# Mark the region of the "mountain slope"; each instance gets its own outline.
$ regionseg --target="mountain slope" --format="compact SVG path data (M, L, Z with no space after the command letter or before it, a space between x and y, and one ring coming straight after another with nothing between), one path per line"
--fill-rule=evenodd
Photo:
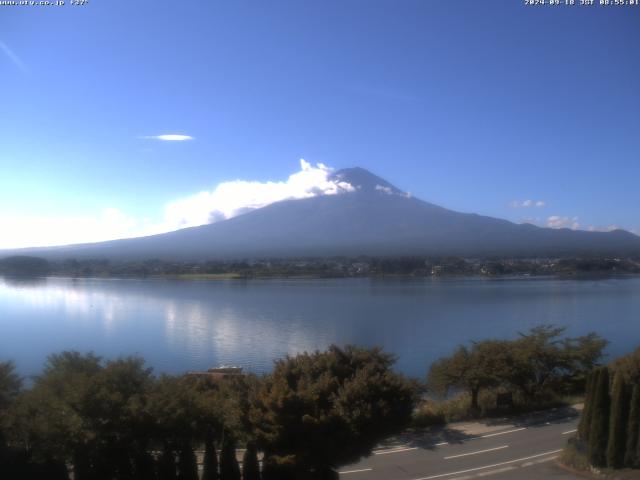
M640 253L640 238L625 231L593 232L541 228L530 225L518 225L505 220L453 211L410 197L389 183L361 168L340 170L334 174L335 179L351 184L356 191L302 199L282 201L225 221L149 237L53 248L29 249L30 253L52 258L108 258L124 260L154 258L185 260L201 260L217 258L232 258L355 255L456 255L545 256L587 254L619 254Z

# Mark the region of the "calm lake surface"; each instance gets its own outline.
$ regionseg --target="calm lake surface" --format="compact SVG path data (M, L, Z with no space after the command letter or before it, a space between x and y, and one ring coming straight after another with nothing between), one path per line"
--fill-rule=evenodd
M413 376L424 376L429 363L443 355L449 354L457 344L483 338L514 338L518 332L543 322L566 326L572 336L595 330L611 342L607 352L612 356L627 353L640 343L640 278L583 280L531 279L375 279L204 281L51 278L35 281L18 281L0 278L0 360L12 359L22 375L37 374L48 354L66 349L93 351L107 358L133 354L141 354L157 372L177 373L225 364L237 364L255 372L268 372L274 359L290 354L324 348L332 343L368 346L378 345L398 355L397 369Z

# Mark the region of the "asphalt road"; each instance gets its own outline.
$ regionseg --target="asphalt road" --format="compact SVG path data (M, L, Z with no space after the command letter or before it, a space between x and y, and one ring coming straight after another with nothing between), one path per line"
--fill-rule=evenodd
M482 435L474 436L444 431L437 435L430 434L421 438L417 437L392 447L374 450L374 454L356 463L340 469L340 479L347 480L465 480L487 478L524 480L553 478L565 480L579 478L564 471L555 465L555 461L570 436L574 434L577 424L577 417L551 413L533 423L523 423Z

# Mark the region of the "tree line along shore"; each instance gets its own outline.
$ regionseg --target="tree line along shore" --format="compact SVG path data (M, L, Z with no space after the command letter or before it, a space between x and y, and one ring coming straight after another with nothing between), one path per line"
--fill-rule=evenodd
M193 262L152 259L133 261L112 261L104 259L69 259L52 261L37 257L20 255L0 258L0 274L11 276L119 277L168 277L190 279L266 278L275 277L308 277L331 278L389 276L435 277L450 276L572 276L640 274L640 257L604 257L595 255L579 257L543 258L502 258L498 257L478 258L408 256L382 257L339 257L325 258L217 260Z
M558 404L564 398L587 395L588 430L581 426L580 445L589 445L602 437L595 418L611 417L618 407L592 407L606 387L610 405L620 405L620 372L624 371L629 410L621 419L609 419L606 426L627 424L624 440L608 440L605 449L624 452L621 464L607 461L606 465L637 465L624 459L630 442L637 445L637 432L627 426L638 418L640 391L630 386L640 378L640 350L607 366L601 364L606 341L595 333L573 338L566 336L563 328L542 324L510 340L485 340L462 345L430 367L424 380L408 378L394 371L395 357L377 348L339 347L287 357L275 362L271 373L260 376L250 374L216 378L206 375L155 375L139 356L105 360L93 354L67 351L49 356L42 370L27 386L10 361L0 362L0 478L87 479L183 479L187 480L322 479L336 478L336 469L370 454L381 441L403 431L450 420L525 411ZM604 370L616 378L611 389L601 374ZM619 430L611 430L607 438L619 439Z

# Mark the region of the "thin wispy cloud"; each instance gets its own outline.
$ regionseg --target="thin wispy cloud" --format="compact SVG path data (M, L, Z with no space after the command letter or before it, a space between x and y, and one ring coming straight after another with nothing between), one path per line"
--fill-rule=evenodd
M194 140L194 136L179 134L160 134L162 135L142 136L138 138L145 139L156 140L163 141L178 142Z
M546 206L546 202L542 200L534 200L528 199L523 201L515 200L509 203L509 208L541 208Z
M0 40L0 48L13 64L20 70L24 73L28 73L28 68L15 52L9 48L10 47Z

